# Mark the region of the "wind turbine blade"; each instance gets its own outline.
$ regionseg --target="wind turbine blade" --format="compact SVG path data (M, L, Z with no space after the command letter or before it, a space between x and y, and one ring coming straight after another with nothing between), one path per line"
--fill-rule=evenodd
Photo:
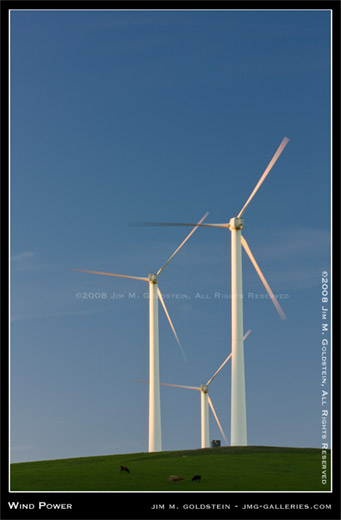
M158 277L171 260L178 252L183 246L194 232L195 232L197 228L209 214L207 211L205 214L198 223L196 227L191 231L183 241L169 258L165 264L157 271L157 275Z
M180 341L176 332L173 324L170 317L168 312L164 301L160 290L161 289L157 288L158 295L168 320L174 335L182 354L185 361L187 361L187 359L183 351Z
M196 387L180 385L172 384L160 383L160 385L165 386L177 387L187 389L199 390L200 392L200 387Z
M90 270L72 269L72 271L75 271L89 273L103 275L119 277L147 281L148 283L149 279L144 277L140 277L124 275L109 273L103 272L99 272Z
M160 383L160 385L165 386L177 387L182 388L188 389L199 390L200 392L200 387L185 386L181 385L170 384L164 383ZM135 380L138 382L146 384L149 384L149 381L141 380Z
M256 270L261 280L271 299L274 305L282 320L286 320L286 316L279 303L272 291L257 263L244 237L242 235L241 237L241 241L244 248Z
M228 228L231 226L227 223L222 223L214 224L216 223L208 224L191 223L175 222L141 222L137 223L133 223L130 225L141 227L161 227L178 226L199 227L207 227L224 228Z
M209 380L206 384L208 386L225 365L231 357L232 355L232 351L229 355L218 369L214 374Z
M289 140L286 136L282 141L271 160L266 169L262 175L248 199L240 212L237 217L239 218L242 217L246 208L256 193L267 176L279 157L287 144Z
M232 351L229 355L218 369L214 374L209 380L206 384L208 386L229 360L231 358L232 354ZM244 340L245 340L251 332L251 330L249 330L244 334L243 339Z
M245 341L245 340L249 335L251 332L250 328L244 335L243 337L243 341Z
M215 418L219 428L222 434L225 441L226 445L228 444L227 439L222 428L216 413L211 400L208 394L208 402L211 408L213 414Z

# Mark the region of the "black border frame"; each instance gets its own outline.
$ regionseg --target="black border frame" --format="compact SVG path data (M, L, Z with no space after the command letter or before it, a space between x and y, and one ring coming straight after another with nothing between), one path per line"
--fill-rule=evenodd
M1 352L2 382L1 387L1 492L0 519L62 518L69 519L178 519L254 518L271 519L275 518L324 519L340 520L340 415L339 411L340 378L338 369L340 365L340 330L337 310L340 292L340 188L338 183L340 174L340 46L340 19L341 13L339 0L257 1L181 1L129 1L122 2L82 0L64 1L0 1L1 15L1 63L2 109L1 128L3 172L1 177L2 187L2 210L1 261L3 280L2 301L3 307L1 328L3 337ZM9 56L8 39L8 13L14 9L132 9L275 9L314 9L333 10L333 173L332 177L333 223L333 279L332 283L333 301L333 365L334 369L333 380L333 492L319 493L265 493L197 493L85 493L62 492L54 493L24 493L8 492L8 423L9 411L8 364L9 360L8 299L8 270L9 220L8 126L9 122L8 87ZM9 510L8 501L30 502L37 505L39 501L73 504L72 510L42 512L37 509L27 510ZM208 509L182 510L183 503L200 504L231 504L231 510L214 510ZM275 508L242 510L242 504L272 504ZM287 504L306 504L309 508L291 510L283 508ZM315 504L331 504L331 509L310 509ZM165 510L150 510L153 503L165 504ZM177 509L169 509L167 504L175 504Z

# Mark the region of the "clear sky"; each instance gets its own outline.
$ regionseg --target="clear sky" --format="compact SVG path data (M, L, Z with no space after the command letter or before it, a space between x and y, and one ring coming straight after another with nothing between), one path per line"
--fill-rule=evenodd
M226 222L239 212L284 136L291 140L245 213L244 236L275 294L279 294L288 320L280 320L247 256L243 254L244 328L253 330L245 343L245 359L248 444L321 447L321 272L330 270L330 11L309 11L12 11L10 27L11 125L11 461L20 461L148 451L148 387L136 380L148 380L148 283L69 271L73 267L139 276L158 270L191 229L131 227L133 221L197 221L209 210L208 222ZM230 231L199 228L160 276L160 287L188 360L184 362L160 305L160 381L195 386L206 382L231 351L229 298L230 286ZM162 386L161 391L163 450L200 448L200 393ZM210 395L229 441L230 435L230 366L225 367L211 385ZM223 438L210 416L210 440Z

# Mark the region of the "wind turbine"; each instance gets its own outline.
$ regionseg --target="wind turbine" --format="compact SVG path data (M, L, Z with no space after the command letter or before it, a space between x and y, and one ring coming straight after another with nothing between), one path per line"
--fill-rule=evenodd
M146 277L131 276L80 269L72 269L76 271L108 276L121 277L149 282L149 379L150 383L149 388L149 437L148 446L149 452L162 451L161 432L161 417L160 394L159 359L159 335L158 312L158 300L159 298L176 340L184 357L180 342L168 312L161 292L158 286L158 279L161 274L169 263L179 251L208 215L208 211L198 223L196 227L192 230L159 270L155 273L150 274Z
M201 448L205 448L209 447L209 405L220 430L224 439L226 444L228 444L228 442L218 418L211 399L209 395L209 386L221 370L226 364L232 356L232 351L222 364L209 380L208 380L206 384L203 384L199 387L188 386L164 383L160 383L161 385L188 389L200 391L201 393ZM243 337L244 341L248 336L252 330L248 330Z
M241 231L244 226L244 212L288 143L289 139L285 136L246 202L237 216L230 219L229 223L211 224L201 222L200 226L229 229L231 233L231 320L232 350L231 387L231 445L240 446L247 445L246 411L243 333L243 298L242 275L242 263L241 246L243 246L257 272L277 311L282 319L287 319L282 309L260 269ZM139 225L172 226L193 226L193 223L176 223L143 223Z

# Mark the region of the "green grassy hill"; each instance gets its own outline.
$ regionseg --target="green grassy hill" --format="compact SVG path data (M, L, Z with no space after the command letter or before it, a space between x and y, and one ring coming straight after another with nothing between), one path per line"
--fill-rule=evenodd
M150 491L295 491L330 490L330 477L326 486L321 484L321 450L310 448L250 447L225 447L194 450L151 453L123 454L104 456L21 463L11 464L11 491L132 491L137 490ZM183 476L184 480L177 482L168 482L169 475ZM125 465L131 470L129 474L120 472L120 465ZM201 482L192 482L191 478L197 474L202 476ZM330 468L330 452L328 452L329 463L327 467Z

